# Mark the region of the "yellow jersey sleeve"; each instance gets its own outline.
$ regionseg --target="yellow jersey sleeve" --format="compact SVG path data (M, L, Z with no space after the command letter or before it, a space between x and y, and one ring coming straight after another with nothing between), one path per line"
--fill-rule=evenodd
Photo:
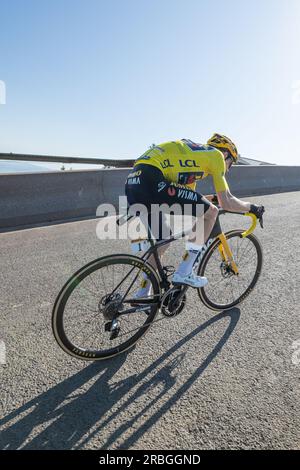
M222 192L228 190L229 188L228 184L225 177L226 169L226 165L224 159L222 155L217 155L212 159L211 164L211 172L216 192Z

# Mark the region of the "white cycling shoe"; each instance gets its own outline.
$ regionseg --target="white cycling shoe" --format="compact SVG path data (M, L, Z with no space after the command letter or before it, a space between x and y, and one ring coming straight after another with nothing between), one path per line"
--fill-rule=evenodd
M206 277L196 276L193 272L189 274L183 275L179 273L175 272L172 278L173 285L174 284L185 284L190 286L191 287L196 288L200 288L205 286L208 282Z
M149 298L151 295L151 288L140 288L134 293L133 298L134 299L136 300L143 299L143 300Z

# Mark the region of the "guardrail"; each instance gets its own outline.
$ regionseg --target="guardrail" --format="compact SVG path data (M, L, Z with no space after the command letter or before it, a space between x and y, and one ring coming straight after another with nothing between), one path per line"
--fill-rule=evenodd
M58 156L45 156L26 154L4 153L0 153L0 160L6 160L36 162L66 163L68 164L72 163L85 164L100 164L105 166L109 166L117 168L127 168L132 166L134 162L134 159L118 160L95 158L72 157Z
M40 223L45 223L63 220L67 221L75 218L94 217L99 204L108 202L118 207L118 196L124 195L124 186L127 175L130 169L85 170L61 171L29 173L0 174L0 228L5 229ZM260 165L261 166L237 166L232 168L227 178L233 195L248 197L267 194L290 191L300 191L300 166L296 167ZM212 181L209 177L198 183L198 190L204 194L208 194L214 192Z

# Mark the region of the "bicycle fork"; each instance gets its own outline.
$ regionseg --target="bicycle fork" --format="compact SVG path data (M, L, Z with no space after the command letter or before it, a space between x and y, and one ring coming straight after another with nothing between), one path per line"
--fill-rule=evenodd
M233 255L224 233L222 233L218 235L218 237L221 243L220 243L218 248L222 259L225 262L229 262L231 267L234 272L235 276L239 274L238 268L233 258Z

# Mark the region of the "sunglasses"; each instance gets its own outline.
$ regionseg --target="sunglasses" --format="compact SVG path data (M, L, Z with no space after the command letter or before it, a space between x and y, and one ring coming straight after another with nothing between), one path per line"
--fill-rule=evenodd
M230 169L234 162L234 160L232 156L227 156L225 160L228 160L229 158L230 162L228 169Z

